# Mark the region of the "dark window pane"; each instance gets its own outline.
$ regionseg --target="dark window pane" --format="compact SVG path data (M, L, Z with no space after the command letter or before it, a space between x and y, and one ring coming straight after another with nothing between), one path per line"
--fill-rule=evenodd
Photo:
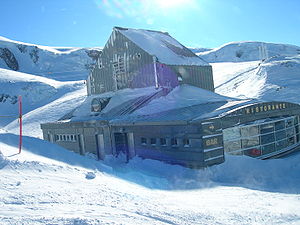
M272 123L268 123L270 124L264 124L260 126L260 133L263 134L273 132L274 128L274 124Z
M291 137L295 135L295 132L294 127L290 127L292 128L288 128L286 131L286 133L287 137Z
M146 145L147 143L147 139L143 137L141 139L141 143L142 145Z
M160 138L160 145L165 146L166 144L166 139L164 138Z
M272 144L266 145L262 147L262 154L265 155L271 153L275 151L275 144L274 143Z
M287 145L289 146L295 144L295 138L293 135L291 138L290 136L287 140Z
M274 134L275 133L271 133L271 134L262 135L261 138L261 143L262 145L274 142L275 141Z
M156 138L151 138L150 141L151 146L152 145L156 145Z
M288 118L290 119L287 119L286 123L286 127L290 127L293 126L293 118Z
M286 137L286 131L284 130L280 130L282 131L278 131L275 133L276 139L277 140L285 139Z
M280 130L285 128L285 121L277 121L279 122L275 122L275 130Z
M173 146L177 146L178 145L177 138L172 138L171 141L171 145Z
M286 139L281 141L276 142L276 150L280 150L286 147L287 147L287 140Z
M294 124L297 125L298 123L298 116L295 116L294 119Z
M183 138L183 143L184 147L186 147L190 146L190 140L185 138L184 140Z

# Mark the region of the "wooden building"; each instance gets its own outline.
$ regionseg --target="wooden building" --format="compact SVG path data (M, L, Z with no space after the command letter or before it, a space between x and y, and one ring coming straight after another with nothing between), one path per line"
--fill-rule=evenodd
M152 86L161 87L174 87L180 84L188 84L212 91L214 91L213 79L211 66L187 48L171 37L168 33L156 31L131 29L115 27L99 58L94 69L88 78L87 84L88 88L88 95L98 94L110 91L116 91L125 88L140 88Z
M81 154L88 152L93 153L100 159L104 159L106 155L125 156L126 160L136 156L164 161L168 163L177 164L193 168L201 168L221 163L226 159L226 154L243 155L263 159L279 156L298 149L300 145L300 105L286 102L267 102L259 100L238 100L219 95L213 92L213 83L211 67L172 38L166 33L154 31L114 28L113 32L100 57L94 71L90 75L88 81L88 96L82 105L62 117L59 121L40 125L43 131L44 139ZM167 52L154 54L153 46ZM142 47L142 43L147 43Z

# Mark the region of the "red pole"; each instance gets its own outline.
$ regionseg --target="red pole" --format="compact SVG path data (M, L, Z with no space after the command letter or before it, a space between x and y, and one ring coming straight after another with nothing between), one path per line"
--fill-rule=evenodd
M22 96L20 96L18 97L19 107L19 121L20 125L19 136L19 154L21 153L22 143Z

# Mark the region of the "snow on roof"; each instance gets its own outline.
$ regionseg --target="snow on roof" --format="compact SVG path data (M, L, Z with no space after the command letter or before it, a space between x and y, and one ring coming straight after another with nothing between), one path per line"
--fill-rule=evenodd
M117 92L108 92L97 95L87 96L83 104L73 111L72 116L74 117L70 120L74 121L79 120L90 119L91 116L95 116L99 113L91 112L91 103L94 98L111 98L108 104L102 111L102 113L106 113L113 109L114 109L126 102L130 100L132 100L141 96L146 95L152 94L158 91L153 87L146 87L148 88L143 88L129 89L129 88L116 91Z
M156 99L152 101L146 106L140 109L132 114L139 115L144 115L151 114L174 109L182 108L191 106L205 103L218 102L225 102L233 100L233 98L228 97L217 94L213 92L209 91L196 87L188 85L180 85L172 90L169 94Z
M148 53L157 57L159 62L171 65L210 65L202 59L196 55L190 50L181 44L167 33L163 32L146 30L140 29L115 28L122 34Z

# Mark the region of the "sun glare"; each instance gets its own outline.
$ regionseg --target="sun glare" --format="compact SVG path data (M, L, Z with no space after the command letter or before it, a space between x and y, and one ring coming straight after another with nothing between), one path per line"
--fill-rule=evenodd
M162 9L172 8L176 8L191 2L190 0L155 0L154 3L157 6Z

